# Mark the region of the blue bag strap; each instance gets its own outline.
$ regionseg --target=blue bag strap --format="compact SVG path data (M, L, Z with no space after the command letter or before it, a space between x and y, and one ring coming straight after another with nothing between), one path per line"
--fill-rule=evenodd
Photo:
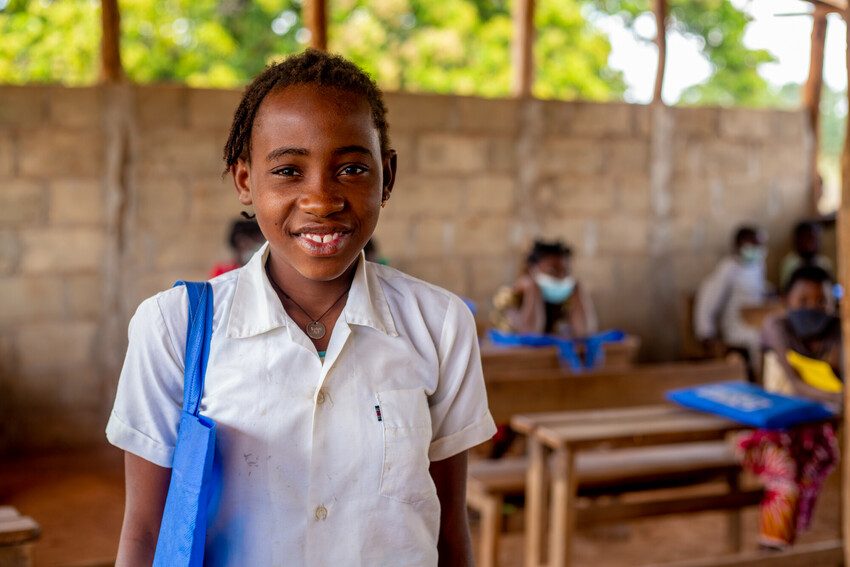
M212 333L213 311L213 294L211 285L207 282L188 282L180 280L176 282L174 286L182 285L186 287L188 298L188 321L186 347L184 363L184 384L183 411L197 416L203 391L204 381L209 354Z

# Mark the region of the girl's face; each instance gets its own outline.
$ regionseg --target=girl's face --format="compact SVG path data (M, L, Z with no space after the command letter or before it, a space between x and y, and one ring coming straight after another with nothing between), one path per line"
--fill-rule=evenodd
M382 201L389 197L394 182L396 162L395 152L381 156L379 133L373 122L369 103L364 97L336 89L320 88L314 85L295 85L272 91L264 98L256 114L251 135L250 163L240 159L232 171L240 203L253 206L261 231L269 242L273 257L305 278L317 281L329 281L340 277L353 262L372 234L376 226Z

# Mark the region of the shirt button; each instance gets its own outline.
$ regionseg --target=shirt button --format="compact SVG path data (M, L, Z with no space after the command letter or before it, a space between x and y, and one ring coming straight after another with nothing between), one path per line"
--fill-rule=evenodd
M325 520L327 517L328 513L327 509L323 506L319 506L315 511L315 516L316 520L321 521Z
M326 398L326 396L323 390L320 390L317 395L316 402L320 405L324 403Z

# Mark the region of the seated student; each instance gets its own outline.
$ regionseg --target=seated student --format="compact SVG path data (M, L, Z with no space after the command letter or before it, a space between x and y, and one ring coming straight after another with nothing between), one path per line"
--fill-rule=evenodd
M697 293L694 316L695 334L709 352L720 353L724 346L742 350L747 355L751 377L756 375L761 355L759 330L745 322L741 312L742 308L763 305L769 288L765 278L765 264L766 250L762 233L754 227L744 226L735 232L733 253L722 259L713 272L702 282Z
M232 224L228 239L229 245L234 255L232 261L218 263L210 271L209 278L213 278L224 273L240 268L247 263L265 242L264 238L256 221L252 220L235 220Z
M765 350L764 383L766 389L788 395L798 395L818 400L839 407L842 397L839 392L821 390L823 386L830 390L829 379L838 380L841 375L842 353L841 321L834 313L835 307L831 292L832 278L824 269L816 266L805 266L793 271L784 290L784 301L787 313L769 318L762 329L762 343ZM820 373L826 372L827 376L819 380L811 372ZM821 361L827 365L814 366L811 361Z
M831 279L824 269L814 266L798 268L790 277L784 296L787 312L784 316L777 316L765 322L762 335L765 350L765 388L779 393L816 399L840 409L841 330L840 320L833 315L830 294ZM783 549L793 544L798 533L808 528L816 500L823 483L836 464L839 453L836 434L831 424L818 423L803 425L784 430L760 430L746 434L740 440L744 466L759 477L765 486L765 496L761 504L759 544L763 547Z
M525 270L512 287L504 287L498 291L493 301L496 308L494 323L499 330L520 333L551 334L572 338L586 336L597 331L597 322L592 302L582 285L572 276L571 263L572 250L559 241L554 242L536 241L527 257Z
M797 224L793 232L793 249L782 260L780 271L780 289L786 289L793 271L803 266L818 266L830 274L834 273L833 266L831 260L820 253L821 245L821 229L817 223L804 221Z

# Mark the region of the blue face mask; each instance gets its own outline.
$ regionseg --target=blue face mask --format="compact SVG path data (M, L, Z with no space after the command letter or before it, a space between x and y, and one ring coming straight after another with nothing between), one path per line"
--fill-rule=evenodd
M764 247L751 245L748 244L741 247L740 252L741 257L746 264L755 264L763 261L766 256L766 251Z
M568 276L564 278L556 278L550 275L543 273L537 273L533 275L533 279L540 289L544 299L548 303L552 303L556 304L565 302L572 294L575 288L576 283L574 278Z

